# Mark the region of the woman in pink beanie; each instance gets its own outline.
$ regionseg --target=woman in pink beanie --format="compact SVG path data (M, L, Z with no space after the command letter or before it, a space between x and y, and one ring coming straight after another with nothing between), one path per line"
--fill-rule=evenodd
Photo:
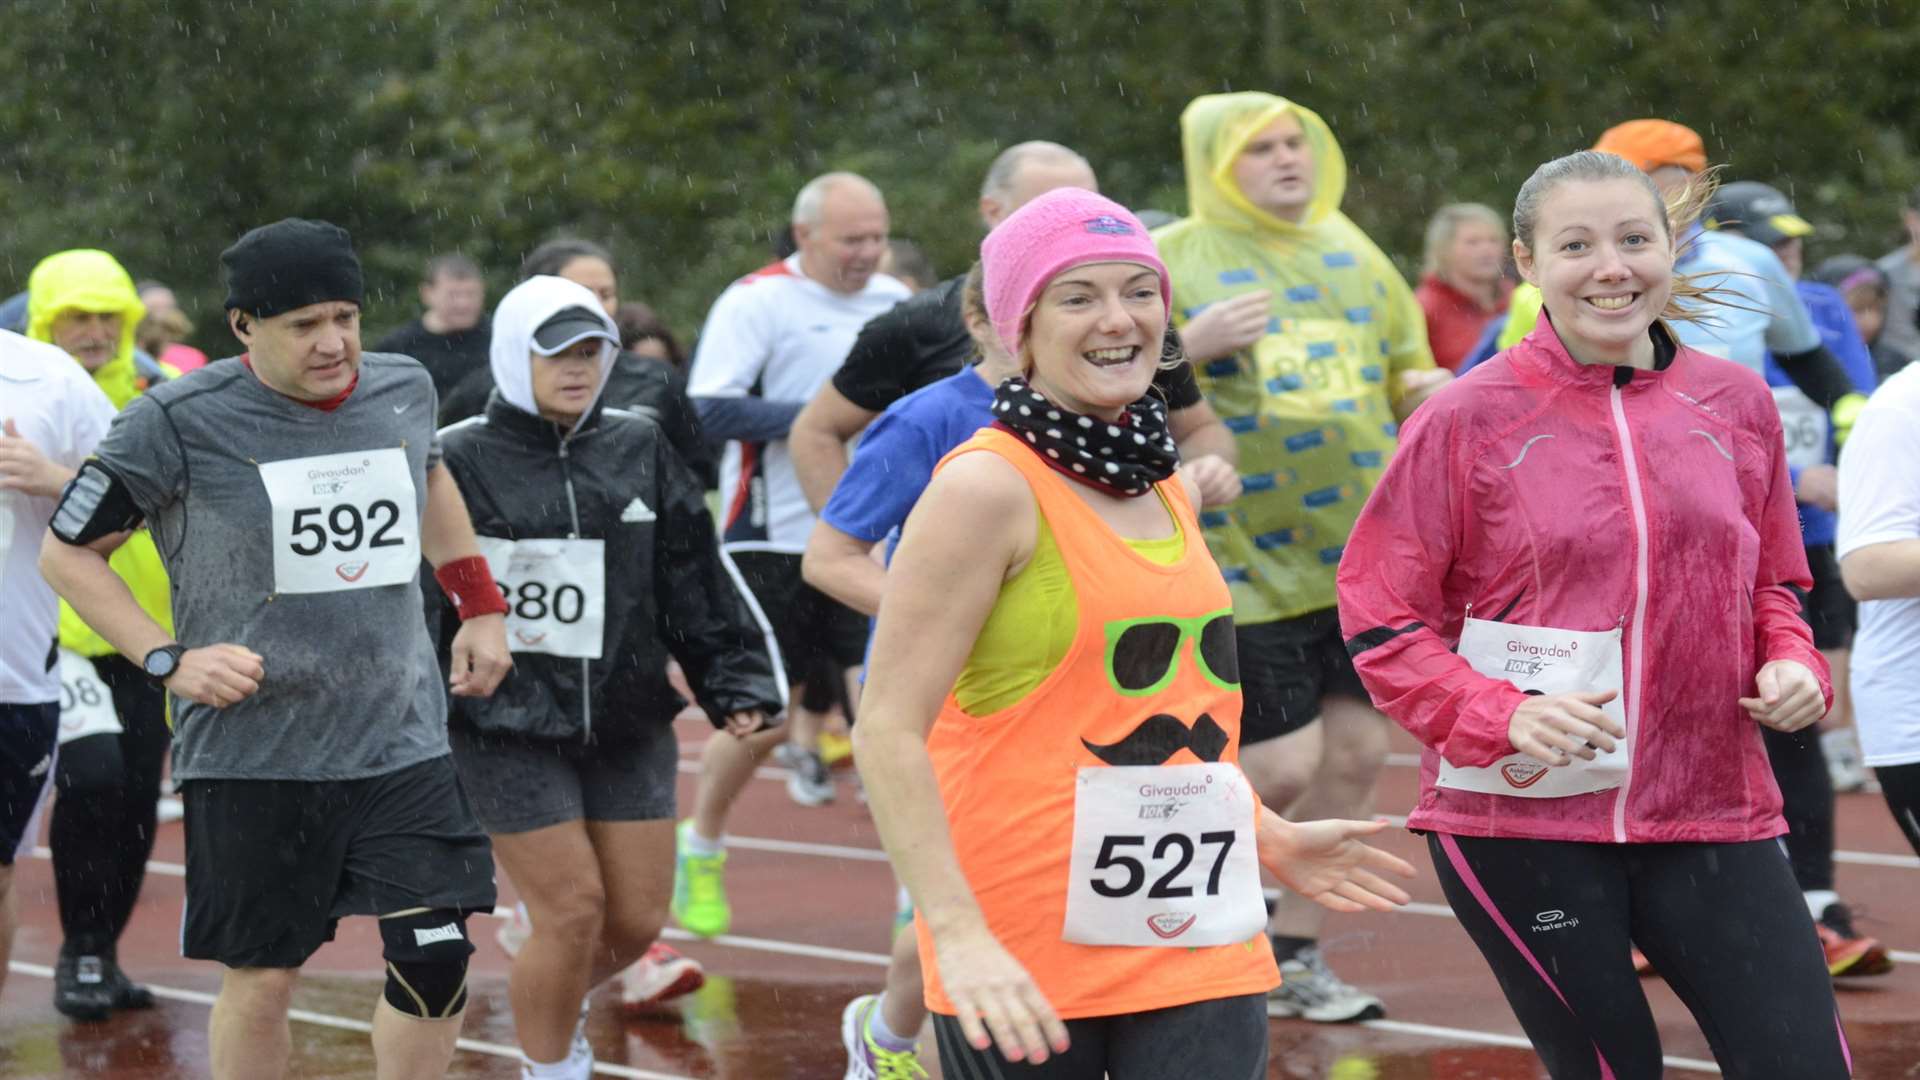
M1412 875L1411 866L1360 841L1381 824L1335 821L1292 824L1259 805L1236 765L1240 700L1229 594L1193 516L1199 495L1177 465L1163 405L1147 393L1161 357L1170 294L1166 271L1143 225L1125 208L1090 192L1062 188L1029 202L983 241L987 309L998 335L1024 371L997 388L993 424L946 457L903 529L881 604L855 750L884 845L913 897L929 1007L946 1075L1068 1078L1265 1075L1268 1038L1264 993L1279 980L1265 935L1259 866L1335 910L1384 909L1408 898L1386 875Z

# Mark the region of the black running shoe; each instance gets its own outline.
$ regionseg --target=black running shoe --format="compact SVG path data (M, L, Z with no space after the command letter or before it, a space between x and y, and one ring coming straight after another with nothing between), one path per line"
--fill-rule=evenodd
M116 960L110 957L104 959L104 972L111 995L111 1007L116 1010L138 1010L154 1008L156 1004L155 996L149 988L133 982L118 965Z
M98 955L70 955L62 953L56 961L53 1000L56 1010L74 1020L89 1022L105 1020L110 1014L114 999L113 990L106 978L105 963Z

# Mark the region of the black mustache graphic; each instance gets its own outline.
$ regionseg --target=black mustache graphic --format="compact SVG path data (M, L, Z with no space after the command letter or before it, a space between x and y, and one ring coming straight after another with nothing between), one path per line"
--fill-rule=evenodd
M1189 749L1203 761L1216 762L1229 743L1229 736L1209 714L1202 713L1191 729L1177 718L1165 713L1150 716L1118 742L1106 745L1094 744L1082 738L1083 746L1109 766L1161 765L1181 749Z

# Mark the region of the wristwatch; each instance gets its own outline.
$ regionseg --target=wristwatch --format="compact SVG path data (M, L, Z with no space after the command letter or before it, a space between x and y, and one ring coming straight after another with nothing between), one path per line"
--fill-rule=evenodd
M142 668L149 681L156 685L163 685L177 670L180 659L186 650L180 643L172 643L157 648L147 653L142 662Z

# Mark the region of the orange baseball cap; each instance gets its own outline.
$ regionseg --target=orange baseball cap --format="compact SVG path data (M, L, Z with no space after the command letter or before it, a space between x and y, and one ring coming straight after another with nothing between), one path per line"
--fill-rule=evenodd
M1680 166L1692 172L1703 171L1707 165L1707 157L1702 139L1694 130L1674 122L1656 119L1637 119L1620 124L1604 132L1593 148L1597 151L1613 153L1631 162L1646 173L1667 165Z

